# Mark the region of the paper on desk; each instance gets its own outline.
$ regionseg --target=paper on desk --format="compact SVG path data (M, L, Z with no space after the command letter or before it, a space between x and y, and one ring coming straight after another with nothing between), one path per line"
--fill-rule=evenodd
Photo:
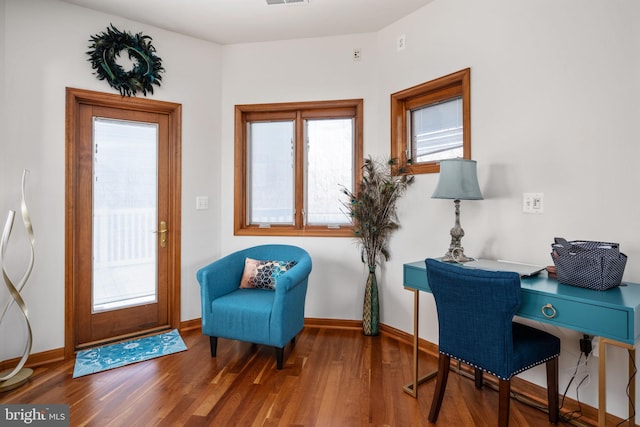
M516 272L522 277L533 276L541 271L546 267L537 265L501 260L495 260L477 259L479 260L471 261L464 264L467 267L475 268L492 271L501 271Z

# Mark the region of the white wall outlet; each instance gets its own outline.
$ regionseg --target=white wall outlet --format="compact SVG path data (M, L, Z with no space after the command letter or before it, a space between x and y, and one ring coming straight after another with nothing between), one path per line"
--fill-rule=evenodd
M397 37L397 42L396 46L398 51L403 50L406 48L406 34L405 36L404 34Z
M197 196L196 199L196 210L207 210L209 206L208 205L209 201L207 196Z
M543 193L523 193L523 208L522 206L523 213L541 214L544 212Z
M352 57L354 61L360 61L361 59L361 49L359 48L354 48Z
M594 336L592 339L592 349L591 356L596 358L599 357L599 344L600 340L598 336Z

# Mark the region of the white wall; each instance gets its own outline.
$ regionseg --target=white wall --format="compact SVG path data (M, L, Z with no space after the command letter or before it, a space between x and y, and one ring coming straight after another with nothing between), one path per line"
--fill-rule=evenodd
M5 32L0 30L0 141L4 140L5 119L6 115L5 88ZM3 201L5 200L4 193L4 185L1 185L5 180L3 173L5 169L6 156L0 156L0 212L3 216L6 210ZM6 24L5 21L5 6L6 0L0 0L0 28L4 28ZM4 218L1 215L0 218Z
M472 69L472 155L478 162L478 173L485 200L462 203L463 243L469 255L550 264L549 245L554 236L618 241L629 257L625 280L640 282L640 242L636 226L640 205L630 194L640 178L634 165L639 153L633 127L638 111L639 34L640 7L635 0L543 0L526 2L507 0L439 0L377 33L276 42L220 46L51 0L0 0L1 21L0 66L6 65L1 87L6 108L1 119L0 215L19 206L19 183L23 168L32 170L27 191L37 239L36 269L24 294L31 310L35 353L64 346L64 90L65 86L112 92L106 84L95 79L86 58L89 36L103 30L112 21L118 28L150 34L167 71L154 98L183 104L182 321L199 317L199 295L194 271L213 258L242 247L265 242L289 242L308 248L314 263L306 307L307 317L360 319L365 272L352 238L258 238L233 236L233 104L357 98L365 99L365 153L385 157L389 152L389 94L466 67ZM438 176L421 174L400 203L401 228L391 242L392 259L379 273L383 324L412 332L412 294L402 288L402 263L441 255L448 245L454 210L451 202L429 199ZM609 367L609 411L621 417L626 412L624 352L611 350ZM538 325L562 337L561 390L566 384L577 359L579 333ZM13 318L0 331L0 360L17 356L22 348L19 319ZM431 296L422 295L421 337L437 343L436 317ZM537 216L521 214L522 192L545 192L545 214ZM24 236L17 222L8 270L21 272ZM591 360L592 382L580 390L580 400L597 407L596 363ZM211 210L198 212L194 209L196 195L209 195ZM524 377L543 385L544 372L536 368ZM406 50L395 51L396 36L406 34ZM356 46L362 50L362 61L353 62L350 55ZM7 300L6 290L0 289L0 303ZM45 41L47 49L29 49Z
M32 276L22 293L28 305L34 336L33 353L64 347L64 323L65 279L64 275L65 207L65 86L114 93L107 83L95 79L86 54L89 37L105 30L110 23L123 30L150 35L166 70L161 87L148 97L182 104L182 160L182 283L181 318L187 320L200 317L199 287L195 278L195 271L219 251L220 217L217 203L220 180L220 114L221 50L218 45L56 1L44 0L6 0L6 17L2 21L2 63L7 65L2 87L7 108L1 117L5 122L0 135L0 154L3 163L0 203L3 225L7 209L20 210L20 181L23 168L31 171L27 187L27 202L31 213L36 239L36 261ZM0 331L0 361L22 354L24 331L23 321L12 313ZM24 270L27 242L19 213L9 247L7 269L16 279ZM195 195L209 195L212 209L206 211L195 211ZM3 284L0 290L0 303L9 300Z
M633 77L639 70L638 57L632 54L640 43L633 31L639 17L637 3L630 1L550 1L528 2L493 1L479 2L458 0L449 2L437 1L379 33L379 87L381 94L390 93L465 67L471 67L472 155L478 162L478 173L485 201L462 202L462 224L466 232L463 242L467 253L474 256L528 261L546 265L550 264L549 245L554 236L617 241L629 256L625 279L639 281L640 263L634 262L640 253L639 232L635 230L640 204L626 194L640 178L634 164L640 152L631 124L640 112L635 100L640 90L639 82ZM438 255L446 249L453 212L452 203L429 198L438 177L434 175L418 177L419 190L409 209L403 213L403 228L397 235L396 263L418 255ZM521 212L522 192L544 192L545 209L544 215L528 215ZM389 134L388 121L381 120L390 113L386 104L380 111L381 134ZM399 52L394 49L395 37L406 33L407 49ZM405 327L408 323L397 310L385 321Z

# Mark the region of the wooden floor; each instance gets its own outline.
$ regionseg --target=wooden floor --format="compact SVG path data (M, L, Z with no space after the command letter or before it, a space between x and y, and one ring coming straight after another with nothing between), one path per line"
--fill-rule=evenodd
M274 349L223 339L218 340L218 358L210 358L208 339L197 330L182 332L188 351L72 380L74 360L36 368L29 383L18 389L0 394L0 403L44 404L65 403L70 405L71 426L307 426L428 426L427 417L435 380L420 385L417 400L403 391L403 385L411 381L411 347L389 336L365 337L357 330L306 327L298 336L293 348L285 350L285 367L280 371L276 371ZM498 394L491 389L475 390L473 381L459 375L451 374L437 426L496 426ZM512 427L549 426L546 414L512 399L510 423ZM436 358L424 355L420 370L436 369Z

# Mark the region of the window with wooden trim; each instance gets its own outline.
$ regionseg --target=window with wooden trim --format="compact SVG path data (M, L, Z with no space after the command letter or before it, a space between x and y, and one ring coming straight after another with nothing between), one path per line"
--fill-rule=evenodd
M468 68L437 79L391 94L391 156L408 163L408 173L415 174L439 172L439 160L459 157L467 159L471 159L470 116L470 69Z
M343 187L352 190L360 178L363 154L363 99L346 100L248 105L235 105L235 206L234 233L238 235L331 236L352 236L352 224L343 207Z

